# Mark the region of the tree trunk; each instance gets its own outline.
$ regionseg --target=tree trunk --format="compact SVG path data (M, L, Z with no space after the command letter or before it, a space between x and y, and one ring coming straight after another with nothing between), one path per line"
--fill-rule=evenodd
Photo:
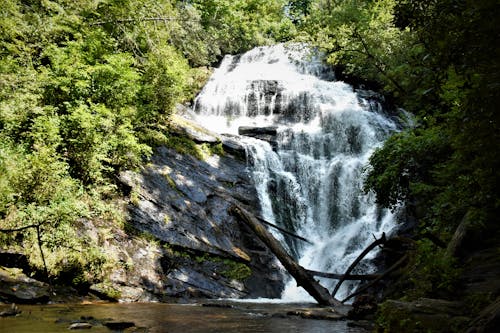
M327 289L321 286L308 271L298 264L284 249L281 245L261 223L247 211L241 207L236 205L232 205L229 212L239 218L248 225L276 256L288 272L293 276L297 283L297 285L303 287L320 305L333 306L341 306L340 302L331 296Z

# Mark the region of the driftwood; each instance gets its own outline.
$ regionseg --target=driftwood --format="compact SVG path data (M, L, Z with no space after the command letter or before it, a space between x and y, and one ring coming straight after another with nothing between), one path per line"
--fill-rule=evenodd
M377 239L366 248L356 259L349 267L344 274L344 275L339 281L335 287L332 293L332 297L334 297L338 291L341 285L346 279L346 278L360 261L375 247L385 243L386 241L386 237L384 232L381 237L382 238Z
M298 264L284 249L281 245L261 223L247 211L238 205L232 205L230 209L230 213L237 217L252 229L255 233L268 247L276 256L283 265L286 270L293 276L299 286L303 287L320 305L335 306L339 306L342 304L329 294L328 290L319 284L308 271Z
M378 277L369 283L362 287L358 289L352 294L347 297L341 301L343 303L352 298L360 294L377 283L379 281L384 278L395 270L400 266L408 259L408 255L406 254L395 263Z

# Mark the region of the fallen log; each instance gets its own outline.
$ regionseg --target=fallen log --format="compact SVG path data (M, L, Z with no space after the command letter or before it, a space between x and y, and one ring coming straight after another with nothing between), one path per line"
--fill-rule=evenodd
M385 243L386 241L386 237L384 232L381 237L382 238L377 239L366 248L356 259L349 267L345 273L343 278L341 278L335 287L332 293L332 297L336 297L335 296L339 289L342 284L346 279L345 277L348 276L358 263L375 247Z
M299 286L303 287L320 305L333 306L339 306L342 304L337 300L331 296L327 289L320 285L308 271L298 264L284 249L281 245L263 225L250 213L238 205L232 205L229 210L229 212L240 219L253 230L256 234L276 256L283 265L286 270L293 276Z

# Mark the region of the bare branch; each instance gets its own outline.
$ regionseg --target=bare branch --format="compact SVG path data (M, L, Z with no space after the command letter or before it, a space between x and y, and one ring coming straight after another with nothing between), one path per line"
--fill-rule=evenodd
M352 294L347 297L340 302L343 303L355 296L359 295L360 294L369 288L374 285L379 281L391 273L404 263L408 258L408 257L407 253L403 256L399 260L383 273L381 274L375 279L366 285L362 287Z
M147 17L145 18L129 18L104 21L91 22L89 25L92 26L96 26L108 24L125 23L132 23L150 21L164 21L162 22L171 21L195 21L197 20L192 20L182 19L175 17Z
M349 267L337 284L334 289L332 293L332 297L334 297L339 289L341 285L346 279L346 277L350 275L350 273L361 260L374 248L381 244L383 244L386 242L386 238L385 233L383 233L380 239L377 239L366 248L356 259Z

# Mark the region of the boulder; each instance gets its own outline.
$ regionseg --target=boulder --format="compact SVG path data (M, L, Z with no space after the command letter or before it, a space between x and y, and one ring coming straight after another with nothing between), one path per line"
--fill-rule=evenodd
M39 281L28 277L18 268L8 268L0 267L0 301L12 303L29 304L44 303L48 302L50 288L48 284Z
M276 136L278 127L276 126L259 127L247 126L240 126L238 129L238 134L241 135L249 136L253 137L257 137L261 135L265 135Z
M118 321L109 321L111 322L106 322L102 324L111 330L118 331L122 331L126 329L131 327L135 327L135 323L134 322Z
M277 149L278 143L276 139L278 127L277 126L257 127L246 126L242 126L238 128L239 135L251 137L262 140L268 142L275 151Z
M69 326L68 329L73 330L91 329L92 327L93 326L89 323L83 322L81 323L74 323Z
M16 316L22 312L13 302L10 306L6 305L0 305L0 317L5 317Z

